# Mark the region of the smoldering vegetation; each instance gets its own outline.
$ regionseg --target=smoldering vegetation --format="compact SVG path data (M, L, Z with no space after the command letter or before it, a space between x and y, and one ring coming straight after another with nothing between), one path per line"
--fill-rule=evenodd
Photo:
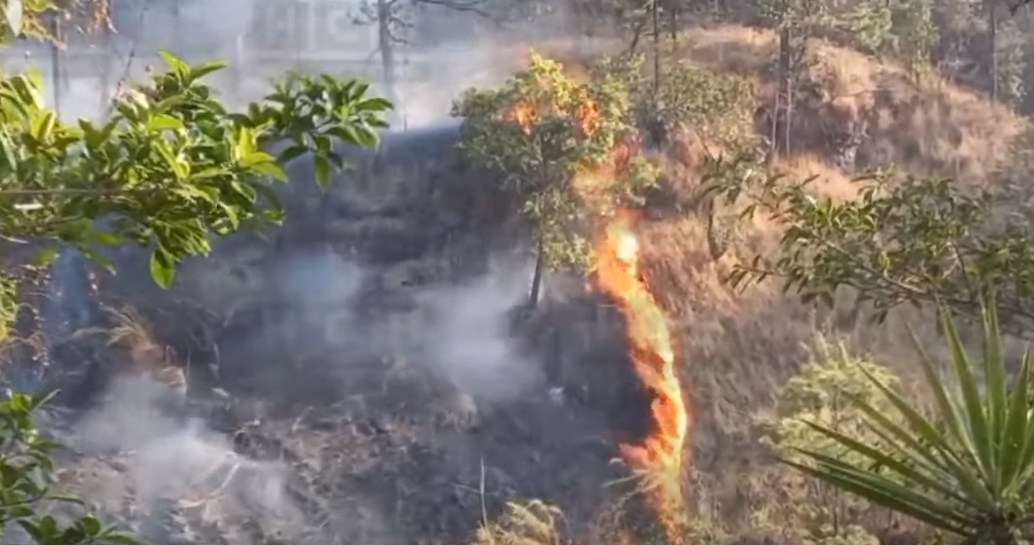
M283 227L260 236L244 233L218 243L213 256L185 264L172 291L157 290L148 278L146 253L129 247L112 253L119 273L111 277L70 256L54 267L58 286L47 319L57 325L46 369L34 385L62 390L46 424L69 446L62 456L62 480L113 521L136 530L154 543L199 542L251 543L260 537L295 543L399 543L456 541L475 530L483 509L493 514L514 497L542 498L569 506L572 524L588 524L610 492L602 485L624 474L612 461L621 433L645 432L646 404L624 357L618 315L588 300L580 310L548 301L571 296L554 289L532 323L523 318L532 265L526 252L512 243L513 226L481 211L471 199L469 176L453 155L456 127L449 126L388 134L377 152L348 152L354 168L318 192L305 159L291 166L291 184L282 191L289 217Z

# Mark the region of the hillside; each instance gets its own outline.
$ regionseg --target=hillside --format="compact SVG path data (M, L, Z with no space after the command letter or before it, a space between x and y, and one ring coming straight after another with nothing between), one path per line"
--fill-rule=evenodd
M143 280L148 263L131 251L118 256L121 276L102 281L103 303L139 308L139 323L105 323L135 336L77 341L76 369L55 371L49 379L88 398L89 409L57 409L51 425L73 448L62 458L63 481L114 520L131 526L154 543L453 544L469 539L485 516L495 518L509 500L538 498L560 506L579 545L614 544L613 510L623 490L603 485L628 475L627 468L613 463L619 437L642 435L648 426L649 402L630 369L620 314L604 296L586 291L580 278L552 277L543 307L528 319L513 310L526 295L531 268L512 224L495 224L501 205L463 193L466 172L454 162L455 127L391 134L376 153L356 153L356 169L340 176L323 195L313 190L311 163L293 168L286 224L266 241L242 235L222 242L212 258L187 264L174 291L160 294ZM704 213L689 206L648 215L639 227L645 278L676 331L677 358L693 415L689 492L702 524L721 525L743 544L786 539L778 511L809 493L787 484L761 439L762 416L785 381L808 360L808 347L818 330L845 334L880 359L903 354L901 329L860 326L847 318L849 306L821 314L790 299L772 282L735 294L721 282L738 252L712 257ZM841 197L853 196L852 175L891 162L910 172L981 184L1005 162L1023 121L1011 111L939 79L913 85L901 68L848 49L815 42L792 129L793 153L770 166L795 177L822 176L822 191ZM736 26L689 30L681 41L684 61L753 78L762 90L756 132L767 134L765 106L775 87L770 67L775 37L771 32ZM189 356L217 360L220 392L202 391L171 416L156 409L165 387L125 380L125 368L141 364L141 345L155 352L171 346L184 370L178 388L201 368ZM702 143L677 133L662 151L676 202L690 201L699 186ZM776 232L763 218L737 230L736 244L764 249ZM103 393L101 374L116 386Z

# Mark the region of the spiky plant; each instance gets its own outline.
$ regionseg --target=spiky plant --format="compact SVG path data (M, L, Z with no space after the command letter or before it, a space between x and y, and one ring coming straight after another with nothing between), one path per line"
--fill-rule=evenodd
M994 304L990 299L981 303L984 343L981 363L974 364L963 347L949 311L943 309L940 314L951 357L946 376L942 376L933 362L916 340L925 377L936 402L931 418L866 371L868 377L902 417L896 419L856 396L846 395L865 415L867 424L886 444L881 450L814 423L811 427L847 448L856 460L852 463L801 448L805 461L784 459L785 463L837 487L885 507L963 537L967 544L1015 545L1030 540L1029 524L1034 520L1034 415L1029 409L1028 398L1032 391L1029 354L1025 352L1019 373L1011 383L1007 377L1002 337Z

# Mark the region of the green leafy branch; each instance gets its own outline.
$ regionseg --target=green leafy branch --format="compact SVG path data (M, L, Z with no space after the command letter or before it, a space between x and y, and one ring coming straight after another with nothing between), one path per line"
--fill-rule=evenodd
M241 113L228 112L202 78L225 67L222 62L191 66L167 52L160 53L169 70L154 75L150 82L124 90L109 121L100 124L83 119L67 124L43 103L39 74L0 75L0 236L9 241L45 243L39 264L47 264L62 246L76 247L102 265L112 267L97 251L98 246L114 246L129 242L153 248L150 271L163 288L172 285L176 265L186 258L210 253L209 235L225 236L241 228L279 222L284 212L270 182L286 182L283 165L307 152L313 154L318 184L325 185L335 170L346 167L342 158L334 149L334 139L356 146L375 146L379 140L377 130L386 126L383 115L392 105L384 99L367 96L368 84L325 76L314 78L291 74L264 99ZM278 146L284 149L275 156L268 151Z
M776 176L762 180L754 176L745 181L727 178L709 188L733 200L745 195L748 202L744 215L765 212L784 229L774 258L758 255L735 267L727 280L732 286L743 286L776 276L784 281L784 290L795 290L806 303L816 300L832 305L834 292L841 286L855 288L860 302L870 302L875 310L874 319L882 320L890 309L904 303L916 305L939 302L973 316L978 311L980 294L992 290L999 294L998 309L1011 329L1019 331L1034 323L1034 249L1026 223L1020 222L992 222L993 194L965 190L949 180L908 177L894 182L886 173L858 180L860 198L841 202L808 191L814 177L799 183Z

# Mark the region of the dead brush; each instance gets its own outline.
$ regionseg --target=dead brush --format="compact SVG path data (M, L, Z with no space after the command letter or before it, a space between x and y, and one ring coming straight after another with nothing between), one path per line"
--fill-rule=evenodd
M104 311L111 319L114 325L110 328L96 327L81 328L72 335L73 340L94 336L104 337L106 347L118 347L127 351L133 370L150 376L160 382L175 388L185 387L186 380L182 370L175 364L168 348L157 341L157 337L149 320L141 313L129 304L118 307L104 306Z
M711 509L694 517L683 494L683 479L675 467L658 468L633 470L629 476L610 481L604 486L623 488L612 504L601 512L596 521L597 530L596 541L603 544L613 540L615 533L626 537L623 541L627 541L630 534L641 534L650 544L681 545L710 545L723 542L728 537L717 521ZM645 528L631 520L630 514L636 511L631 502L646 498L657 517L655 524ZM698 498L701 503L709 503L706 494Z
M563 515L560 509L537 499L524 502L508 502L502 515L495 521L484 521L475 534L474 545L569 545L570 541L563 537Z

